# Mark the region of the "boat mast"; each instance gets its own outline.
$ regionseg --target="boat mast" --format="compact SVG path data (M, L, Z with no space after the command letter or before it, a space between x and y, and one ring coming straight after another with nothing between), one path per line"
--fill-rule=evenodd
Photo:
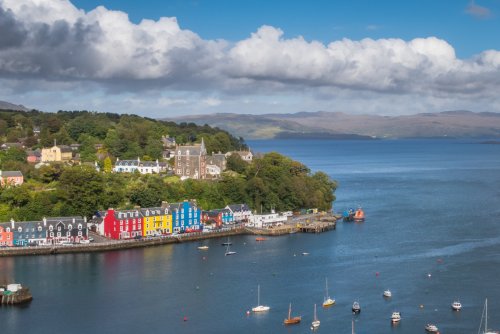
M352 334L355 334L354 329L354 319L352 319Z
M327 278L325 278L325 291L326 293L325 300L329 298L328 291L328 287Z
M260 285L258 285L258 302L257 304L259 307L260 303Z
M316 304L314 304L314 321L317 321L316 306Z
M487 297L485 300L485 333L489 332L488 331L488 327L487 324L488 316L487 311L488 313L487 306Z
M290 302L289 307L288 319L291 319L291 304Z

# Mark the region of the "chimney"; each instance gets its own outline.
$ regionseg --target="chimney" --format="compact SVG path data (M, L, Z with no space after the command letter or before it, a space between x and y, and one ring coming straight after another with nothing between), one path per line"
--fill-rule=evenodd
M43 218L43 224L45 228L46 226L47 220L44 216Z
M11 228L14 229L14 224L15 222L13 218L12 217L10 221L11 223Z
M88 217L84 216L84 222L87 223L87 218Z

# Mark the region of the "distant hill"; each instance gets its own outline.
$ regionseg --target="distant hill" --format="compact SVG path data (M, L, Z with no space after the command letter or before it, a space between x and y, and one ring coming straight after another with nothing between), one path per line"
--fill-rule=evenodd
M458 110L435 113L424 113L406 116L351 115L340 112L301 112L290 114L271 114L257 115L225 113L179 117L168 119L177 122L192 122L198 124L206 124L224 129L236 136L241 136L248 139L291 138L334 138L338 139L375 138L415 138L446 137L500 137L500 114L488 112L477 113L469 111Z
M28 111L32 110L25 107L22 105L18 105L14 104L4 101L0 101L0 110L7 110L24 111Z

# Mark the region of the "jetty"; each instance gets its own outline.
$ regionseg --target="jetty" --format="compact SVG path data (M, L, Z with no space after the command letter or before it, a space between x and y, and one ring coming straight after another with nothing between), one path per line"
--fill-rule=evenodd
M22 304L30 302L33 298L29 288L17 283L13 283L15 284L0 285L0 294L1 296L0 305L15 305Z

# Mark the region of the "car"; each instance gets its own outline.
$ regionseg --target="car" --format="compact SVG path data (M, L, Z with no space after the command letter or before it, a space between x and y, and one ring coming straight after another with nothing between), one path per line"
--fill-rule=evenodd
M79 243L84 244L89 244L91 241L87 239L83 239L79 241L81 242Z
M94 242L94 238L92 237L88 237L88 241L90 242Z

